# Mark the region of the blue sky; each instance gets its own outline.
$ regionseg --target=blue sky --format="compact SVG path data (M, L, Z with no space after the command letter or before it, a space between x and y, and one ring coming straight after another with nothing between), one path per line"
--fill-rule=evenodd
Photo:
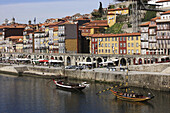
M0 24L2 24L6 18L10 20L11 20L12 16L16 18L16 22L22 23L26 23L29 21L27 20L32 20L32 22L35 16L37 18L37 22L43 22L48 18L61 18L66 16L70 16L76 13L80 13L83 14L92 12L93 9L97 9L99 6L99 2L101 2L103 3L103 7L107 7L111 1L112 4L115 1L113 0L0 0Z

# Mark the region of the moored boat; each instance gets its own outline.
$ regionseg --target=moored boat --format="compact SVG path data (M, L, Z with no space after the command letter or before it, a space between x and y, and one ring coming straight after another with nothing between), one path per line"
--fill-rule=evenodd
M57 81L53 79L53 81L57 87L58 88L65 90L74 91L80 91L86 88L86 85L84 84L72 83L66 82L61 80Z
M149 92L148 96L145 96L133 93L124 93L117 91L115 91L111 89L109 90L119 99L128 101L139 102L151 100L151 99L155 97L153 96L151 96Z

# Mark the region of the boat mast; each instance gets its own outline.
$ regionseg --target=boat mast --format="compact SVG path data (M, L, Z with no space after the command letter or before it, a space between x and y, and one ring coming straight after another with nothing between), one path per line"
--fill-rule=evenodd
M128 64L127 62L127 66L126 77L125 75L126 83L125 85L127 88L128 84ZM127 89L126 87L126 91L127 93Z

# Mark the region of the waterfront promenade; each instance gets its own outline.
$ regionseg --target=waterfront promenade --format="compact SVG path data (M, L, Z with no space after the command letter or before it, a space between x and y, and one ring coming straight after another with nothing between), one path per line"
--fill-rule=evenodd
M16 69L17 69L21 70L19 72L22 72L22 75L29 76L46 78L51 76L52 75L62 75L67 76L70 78L86 80L90 81L105 82L114 83L116 82L121 83L125 83L125 77L127 74L127 72L125 71L119 71L121 70L114 71L107 68L103 68L85 69L81 70L69 69L63 70L62 67L53 67L43 66L23 65L19 64L21 65L11 64L13 65L7 64L1 64L0 72L3 73L9 74L13 74L18 75L18 72ZM156 67L160 69L160 66L164 68L165 69L161 71L163 72L150 72L153 70L147 71L136 71L133 69L139 69L139 67L137 66L129 66L130 71L128 73L128 80L129 86L142 87L147 87L151 89L165 91L170 91L170 78L169 67L170 63L165 63L163 64L157 64L147 65L140 66L141 70L143 68L147 70L149 70L149 66L151 68L156 68ZM148 68L148 69L146 68L147 66ZM23 72L21 71L24 70Z

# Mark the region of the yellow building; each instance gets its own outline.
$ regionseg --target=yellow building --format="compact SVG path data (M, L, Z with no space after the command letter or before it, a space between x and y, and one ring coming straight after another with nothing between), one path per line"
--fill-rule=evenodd
M97 47L89 46L91 47L90 50L92 51L96 51L97 48L97 54L130 54L128 55L136 54L140 54L141 50L140 46L141 42L140 37L140 33L124 33L122 34L95 34L91 35L92 41L91 41L93 46L94 45L97 43Z
M141 52L141 40L140 39L141 37L139 32L138 34L126 37L127 39L127 54L133 55L134 54L140 54Z
M110 27L116 23L116 16L119 15L125 15L129 13L129 9L127 8L118 8L114 9L108 9L107 20L109 27Z
M88 39L90 40L90 44L89 47L91 48L92 43L91 40L91 35L96 34L106 33L105 32L105 30L109 27L107 23L107 20L96 20L92 21L88 23L83 24L82 28L81 26L80 28L82 36L84 36ZM90 52L91 54L91 51Z

